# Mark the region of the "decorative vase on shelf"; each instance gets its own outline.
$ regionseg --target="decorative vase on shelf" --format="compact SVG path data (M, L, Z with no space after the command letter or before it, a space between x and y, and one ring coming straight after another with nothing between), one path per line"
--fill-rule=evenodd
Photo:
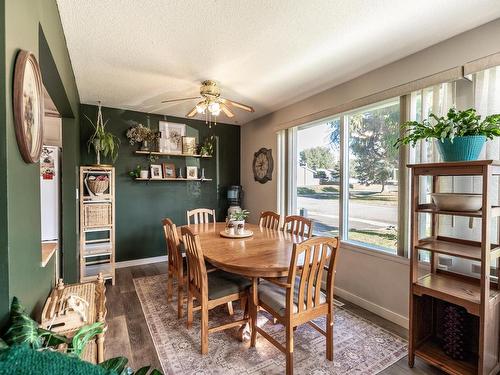
M147 179L148 177L148 172L149 174L148 170L141 170L140 173L140 178L143 179Z
M201 175L200 179L203 180L205 180L206 179L205 175L205 171L203 167L201 171Z
M140 149L142 151L149 151L149 147L148 140L143 140L145 141L142 141Z

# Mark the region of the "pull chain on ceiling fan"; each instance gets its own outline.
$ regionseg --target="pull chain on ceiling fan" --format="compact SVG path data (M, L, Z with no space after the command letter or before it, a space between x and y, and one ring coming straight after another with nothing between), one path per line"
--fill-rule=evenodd
M254 109L250 106L220 97L220 90L216 82L212 80L204 80L200 88L200 96L166 100L160 103L170 103L190 100L203 99L195 105L195 107L185 116L189 117L193 117L197 115L205 115L205 121L211 128L212 118L215 125L217 122L217 117L223 112L228 118L232 118L236 115L232 111L233 107L250 112L254 112Z

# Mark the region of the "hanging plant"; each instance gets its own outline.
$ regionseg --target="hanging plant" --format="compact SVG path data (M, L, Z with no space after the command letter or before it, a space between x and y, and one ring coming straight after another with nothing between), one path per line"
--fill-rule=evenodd
M106 157L110 157L114 163L118 156L118 150L120 142L119 138L114 135L110 132L105 129L107 122L103 122L101 107L100 101L98 107L97 121L94 123L89 117L85 115L87 119L91 124L95 130L93 134L89 139L87 143L88 147L88 153L93 146L97 159L97 165L101 164L100 159L101 153Z

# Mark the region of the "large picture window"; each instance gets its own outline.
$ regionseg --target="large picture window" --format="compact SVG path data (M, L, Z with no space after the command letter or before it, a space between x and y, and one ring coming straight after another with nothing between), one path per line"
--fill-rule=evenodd
M297 132L297 151L295 200L296 204L296 213L314 219L313 233L317 235L326 235L337 236L339 232L340 164L339 143L337 138L340 119L336 118L327 121L299 128Z
M292 212L314 219L314 235L323 235L340 236L344 241L348 241L379 250L396 253L398 246L398 190L399 150L394 146L399 135L400 121L400 99L396 98L319 122L299 127L292 132L294 150L292 192Z
M399 98L353 112L345 116L345 124L348 134L345 155L347 162L348 184L348 205L347 216L348 240L393 252L397 252L398 216L398 184L399 152L395 144L399 136L400 120L400 109Z
M442 83L410 93L401 98L390 99L332 117L324 120L290 129L288 133L289 162L287 185L287 214L294 213L312 218L314 222L313 235L339 236L342 241L367 248L405 256L409 245L408 234L409 196L406 163L425 163L441 161L434 141L420 141L414 146L401 151L394 145L400 134L400 125L403 120L423 121L432 113L442 117L453 107L462 110L474 107L482 117L500 112L500 67L494 67L451 82ZM477 222L461 217L439 216L439 234L471 240L479 240L480 228ZM472 177L448 177L439 179L439 191L444 192L481 192L480 179ZM456 270L469 275L475 272L460 259L444 259L451 257L440 256L438 266ZM500 159L500 137L487 142L481 154L480 159ZM420 178L421 202L430 203L431 178ZM421 238L431 236L431 216L422 213L419 230ZM491 219L492 241L499 242L497 219ZM493 200L497 198L500 189L497 179L491 183ZM420 251L421 261L429 261L429 254Z

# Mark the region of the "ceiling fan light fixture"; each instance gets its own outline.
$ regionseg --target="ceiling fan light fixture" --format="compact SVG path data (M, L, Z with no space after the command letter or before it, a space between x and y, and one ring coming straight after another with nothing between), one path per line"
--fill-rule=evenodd
M217 116L220 112L221 111L221 107L219 103L215 101L216 102L211 102L208 106L208 110L210 111L212 115Z
M203 102L196 105L196 112L200 114L206 113L205 112L205 111L207 107L207 105Z

